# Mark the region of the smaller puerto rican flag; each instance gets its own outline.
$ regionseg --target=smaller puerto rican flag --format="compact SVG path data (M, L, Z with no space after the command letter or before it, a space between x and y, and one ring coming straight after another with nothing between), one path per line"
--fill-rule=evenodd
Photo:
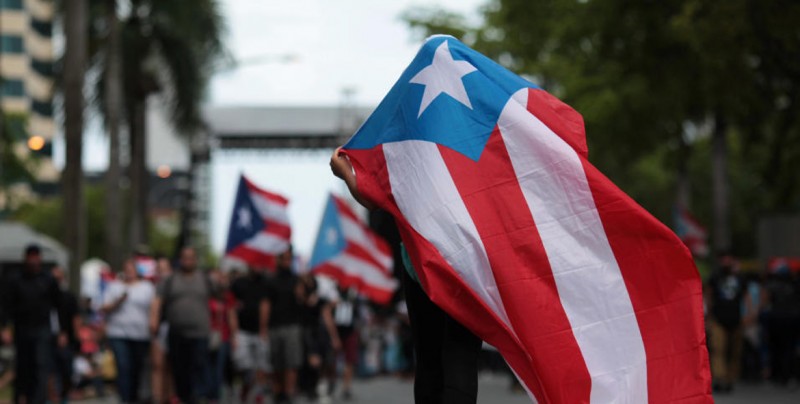
M709 247L707 241L708 236L707 231L699 222L696 218L691 215L687 208L681 205L675 205L675 232L686 245L694 256L701 257L707 256L709 252Z
M239 182L230 223L225 253L225 260L244 263L252 267L264 267L270 269L275 269L275 257L289 248L291 237L291 230L288 214L288 199L278 194L264 190L242 175Z
M391 250L387 243L365 225L345 201L331 193L326 206L309 266L314 273L326 275L332 278L343 288L353 287L372 301L383 304L389 303L398 285L397 280L392 276L393 260Z

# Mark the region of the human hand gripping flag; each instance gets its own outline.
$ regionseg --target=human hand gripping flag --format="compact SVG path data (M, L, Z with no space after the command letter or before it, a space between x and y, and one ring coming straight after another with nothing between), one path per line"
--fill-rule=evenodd
M582 116L543 90L507 70L449 36L431 36L373 114L343 148L354 169L360 196L394 216L424 290L437 305L501 352L534 400L543 403L711 403L709 367L703 321L701 280L684 244L667 228L628 197L588 162Z

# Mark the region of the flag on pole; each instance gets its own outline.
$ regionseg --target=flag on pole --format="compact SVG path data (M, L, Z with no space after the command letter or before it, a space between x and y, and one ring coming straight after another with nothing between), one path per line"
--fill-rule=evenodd
M675 231L678 236L687 246L694 256L705 257L709 254L709 247L707 241L708 236L707 231L699 222L688 210L687 208L681 205L676 205L674 209Z
M241 175L232 212L225 252L225 259L242 262L250 266L264 267L274 269L276 256L288 249L291 237L291 231L288 215L288 201L285 197L258 187L243 175Z
M576 111L533 84L507 70L449 36L430 37L379 106L343 148L355 169L360 194L394 216L424 290L435 303L503 354L535 402L548 403L711 403L710 376L704 331L701 282L690 253L676 235L637 204L589 163L582 117Z
M326 205L309 266L314 273L326 275L332 278L341 286L346 288L354 287L362 294L371 300L383 304L389 303L398 284L392 273L393 265L392 252L387 243L365 225L345 201L331 193Z

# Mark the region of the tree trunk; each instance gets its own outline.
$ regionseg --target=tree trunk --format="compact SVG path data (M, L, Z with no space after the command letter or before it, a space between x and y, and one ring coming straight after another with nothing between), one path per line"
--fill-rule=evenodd
M123 228L121 214L121 206L122 202L120 184L121 171L120 162L120 122L122 89L121 85L122 81L120 59L119 21L116 11L116 0L107 0L107 20L109 32L106 54L105 90L105 116L109 139L109 163L105 178L106 182L106 208L105 239L107 247L107 254L106 258L111 268L116 271L121 270L122 260L122 235Z
M727 164L727 123L721 116L717 115L715 119L714 129L712 135L712 182L713 204L713 227L714 251L717 253L730 253L731 244L729 202L729 186Z
M64 199L64 241L70 254L69 271L69 279L70 289L78 295L80 287L80 265L84 260L86 244L86 228L82 165L82 147L84 100L83 90L87 59L87 7L86 0L71 0L65 2L64 29L66 38L63 74L66 153L66 162L62 179L62 192Z
M146 166L146 139L145 120L146 98L132 97L129 107L129 118L130 140L131 145L130 162L131 191L130 198L132 202L131 219L131 235L130 242L132 246L136 247L147 244L147 222L148 172Z

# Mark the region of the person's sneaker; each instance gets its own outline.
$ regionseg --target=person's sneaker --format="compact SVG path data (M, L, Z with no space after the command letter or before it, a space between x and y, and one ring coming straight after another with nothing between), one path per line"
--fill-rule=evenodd
M342 399L346 401L351 401L353 400L353 396L351 392L349 390L345 390L342 395Z

